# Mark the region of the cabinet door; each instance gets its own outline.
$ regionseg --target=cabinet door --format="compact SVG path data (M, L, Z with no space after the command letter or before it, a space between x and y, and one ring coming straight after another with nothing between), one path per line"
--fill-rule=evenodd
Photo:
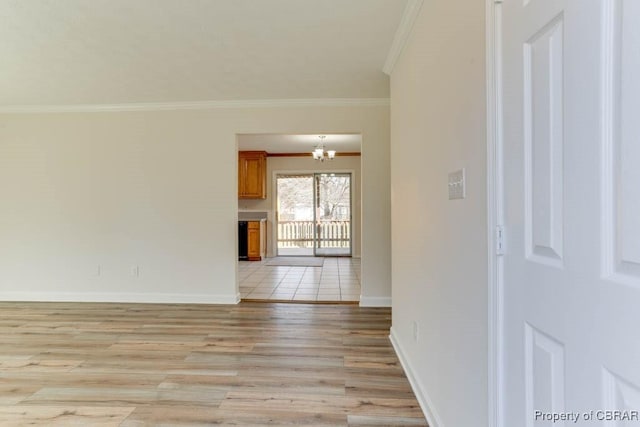
M264 152L239 152L239 198L266 198L266 157Z
M261 255L260 251L261 247L260 222L258 221L250 221L248 224L248 231L247 235L248 245L248 260L261 260Z

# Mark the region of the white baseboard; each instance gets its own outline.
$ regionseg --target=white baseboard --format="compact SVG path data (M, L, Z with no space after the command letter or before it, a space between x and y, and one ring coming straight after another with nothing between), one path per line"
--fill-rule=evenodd
M416 376L415 371L410 363L402 346L399 341L394 328L392 326L389 338L404 370L404 371L407 376L418 401L428 423L429 427L445 427L436 411L431 399L429 397L424 386Z
M173 294L151 293L80 293L58 292L54 293L40 292L0 292L0 301L43 302L103 302L126 303L178 303L201 304L237 304L240 300L240 294Z
M369 297L360 295L360 307L392 307L392 301L391 297Z

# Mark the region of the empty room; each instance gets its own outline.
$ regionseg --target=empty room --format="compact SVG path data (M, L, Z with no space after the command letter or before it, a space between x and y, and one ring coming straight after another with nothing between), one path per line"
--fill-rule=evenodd
M640 425L640 245L640 184L637 112L640 108L640 4L627 0L0 0L0 426L169 426L246 425L492 427L546 427L560 425L619 427Z

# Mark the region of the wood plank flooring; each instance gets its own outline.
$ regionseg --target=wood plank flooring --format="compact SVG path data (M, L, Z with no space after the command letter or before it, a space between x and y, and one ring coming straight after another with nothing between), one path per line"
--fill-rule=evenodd
M346 305L243 303L236 305L102 304L92 303L0 303L0 426L44 425L49 426L156 426L233 425L382 426L427 425L419 406L389 342L390 310Z

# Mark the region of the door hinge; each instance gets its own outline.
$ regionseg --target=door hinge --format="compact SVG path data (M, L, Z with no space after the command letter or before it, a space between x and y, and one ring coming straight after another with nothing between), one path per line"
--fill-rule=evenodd
M495 231L495 237L496 255L504 255L505 235L504 226L502 225L497 225Z

